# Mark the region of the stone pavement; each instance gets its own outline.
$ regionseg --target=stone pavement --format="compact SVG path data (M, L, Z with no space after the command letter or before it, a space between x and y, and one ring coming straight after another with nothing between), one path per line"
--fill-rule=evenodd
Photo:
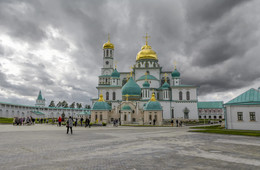
M51 125L22 126L0 125L0 170L11 169L22 169L26 170L31 169L93 169L97 170L106 169L121 169L137 170L166 169L206 169L260 169L260 138L254 137L233 136L225 135L190 133L187 127L178 128L176 127L101 127L83 128L81 127L73 128L75 134L67 136L65 127L59 127Z

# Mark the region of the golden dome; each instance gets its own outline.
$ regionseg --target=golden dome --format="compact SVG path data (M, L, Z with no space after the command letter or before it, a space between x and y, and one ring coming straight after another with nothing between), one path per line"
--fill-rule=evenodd
M114 45L110 42L110 36L108 33L108 41L104 44L103 45L103 49L114 49Z
M139 51L136 57L136 60L149 59L158 60L156 52L152 50L151 46L149 46L146 42L146 46L145 44L141 49L141 51Z
M114 49L114 45L108 40L108 42L107 42L103 45L103 49Z

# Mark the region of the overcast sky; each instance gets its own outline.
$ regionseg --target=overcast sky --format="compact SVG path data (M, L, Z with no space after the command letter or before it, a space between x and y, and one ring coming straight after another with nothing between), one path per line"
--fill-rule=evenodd
M97 98L96 88L102 65L102 46L107 40L107 33L111 34L111 41L115 46L115 59L118 63L118 71L129 71L129 67L135 63L136 55L145 41L143 37L146 32L151 36L149 43L157 53L160 65L163 67L163 71L173 71L173 61L177 61L177 67L181 74L182 82L186 84L199 85L198 94L199 100L219 100L228 101L250 88L259 88L260 82L260 1L224 0L130 0L113 0L108 1L98 0L33 0L29 1L17 0L0 0L0 101L22 104L35 104L35 100L40 89L47 102L47 106L52 99L56 103L61 100L81 102L85 104L90 102L90 98Z

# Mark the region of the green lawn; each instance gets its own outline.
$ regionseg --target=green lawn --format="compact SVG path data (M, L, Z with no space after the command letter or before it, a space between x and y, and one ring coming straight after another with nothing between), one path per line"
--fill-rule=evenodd
M225 128L220 126L222 125L213 125L211 126L206 126L194 127L190 127L190 129L223 129Z
M3 124L12 124L13 122L13 118L6 118L0 117L0 123Z
M260 137L260 131L252 130L237 130L225 129L219 126L206 126L202 127L193 127L189 129L199 129L197 130L191 130L188 132L193 132L210 133L220 134L233 135L238 135L251 136Z

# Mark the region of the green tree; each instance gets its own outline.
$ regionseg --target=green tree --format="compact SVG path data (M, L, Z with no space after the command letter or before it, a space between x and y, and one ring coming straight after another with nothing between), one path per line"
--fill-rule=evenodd
M77 105L77 108L82 108L82 104L80 103L75 104Z
M73 102L70 106L70 108L75 108L75 102Z
M62 107L66 107L67 106L68 108L68 104L65 100L61 102L63 103L62 104L61 103Z
M61 104L60 100L56 106L57 107L62 107L62 102Z
M53 100L52 100L49 105L49 107L55 107L55 104Z

